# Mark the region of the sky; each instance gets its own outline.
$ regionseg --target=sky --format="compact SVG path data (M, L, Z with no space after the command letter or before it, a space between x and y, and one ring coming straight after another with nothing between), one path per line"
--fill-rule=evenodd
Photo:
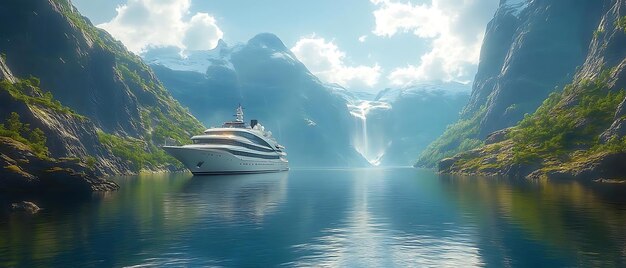
M220 38L229 44L244 43L259 33L268 32L276 34L313 73L326 82L339 84L345 87L362 90L407 86L425 81L453 81L467 83L472 81L476 71L483 37L486 26L495 13L499 0L321 0L311 1L289 0L73 0L73 4L98 27L106 30L125 44L128 49L138 54L150 47L173 46L182 50L207 50L215 47Z

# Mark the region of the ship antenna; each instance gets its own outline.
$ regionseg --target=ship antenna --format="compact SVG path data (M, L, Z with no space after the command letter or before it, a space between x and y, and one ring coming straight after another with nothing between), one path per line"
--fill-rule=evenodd
M244 122L244 116L243 109L240 103L236 111L236 121L239 122Z

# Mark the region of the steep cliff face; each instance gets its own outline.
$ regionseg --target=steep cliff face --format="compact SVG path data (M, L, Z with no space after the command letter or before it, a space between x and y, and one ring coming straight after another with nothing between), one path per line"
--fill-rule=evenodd
M203 130L201 124L174 100L139 57L127 51L121 43L113 39L108 33L96 28L85 18L80 15L68 0L40 0L30 1L8 0L0 3L0 25L12 25L0 28L0 52L5 59L6 65L0 65L0 69L10 68L13 77L26 79L36 76L40 81L41 94L50 94L64 106L68 107L80 116L74 117L42 110L31 105L3 106L4 115L17 110L26 122L43 130L48 137L48 145L52 157L96 157L98 171L102 174L114 174L136 172L142 169L162 169L177 163L157 147L170 137L184 143L191 135Z
M432 166L440 159L477 146L492 132L513 126L523 118L524 114L533 112L551 92L560 87L572 79L577 67L583 63L595 28L601 16L602 4L598 1L576 0L571 1L555 0L526 0L520 1L502 0L499 8L487 28L480 59L479 69L475 79L469 104L465 108L460 121L455 124L420 157L419 165Z
M10 138L4 137L0 137L0 172L2 172L2 176L0 176L0 193L29 193L52 192L78 192L111 191L120 188L116 183L100 178L90 167L86 166L76 159L58 159L42 158L36 155L29 146Z
M95 123L105 131L118 131L136 135L140 132L137 98L122 81L122 77L116 70L116 55L104 46L104 42L120 47L105 33L96 31L88 33L86 22L65 0L9 1L2 2L0 9L0 24L14 26L4 27L1 32L0 51L6 54L7 62L17 77L35 76L41 79L42 86L50 90L58 100L82 114L94 119ZM127 106L129 109L110 109L119 106Z
M600 17L601 5L594 1L579 0L569 1L530 1L521 12L513 8L507 1L503 2L487 32L486 44L482 51L495 50L482 57L485 68L481 68L476 78L476 88L466 112L477 111L481 106L486 105L486 112L480 123L479 137L484 138L490 133L513 125L523 118L524 114L534 111L555 87L563 85L571 80L577 67L583 63L594 30Z
M277 36L265 32L254 37L245 44L229 47L223 43L213 51L194 52L210 59L203 62L198 62L197 66L207 66L205 74L192 71L176 71L158 64L166 64L173 68L189 70L191 62L186 59L179 59L176 64L165 54L158 55L155 51L146 56L147 61L157 63L152 66L157 75L175 97L190 109L193 114L207 125L218 126L223 122L232 118L234 108L240 103L245 107L246 119L257 119L270 130L280 143L286 146L291 166L363 166L369 163L351 146L352 119L344 99L312 74L305 67Z
M78 114L63 106L53 106L54 99L47 99L38 87L26 81L17 81L10 84L7 80L0 82L0 122L10 117L11 113L16 113L20 116L20 120L30 125L32 129L39 128L45 135L50 157L55 158L71 157L85 160L92 158L95 173L99 175L112 175L128 172L129 166L113 155L99 142L95 125L87 118Z
M588 45L588 52L584 61L572 82L546 99L536 112L528 116L516 126L500 133L493 134L488 140L487 145L442 161L439 166L442 172L498 175L502 174L538 178L622 179L626 178L626 169L623 164L626 159L626 142L624 125L626 85L626 1L621 0L614 1L593 1L602 11L601 19L592 26L593 39Z
M85 117L79 115L67 107L63 106L49 94L44 94L38 86L40 82L34 78L21 81L11 76L11 71L0 58L0 64L6 76L0 81L0 157L0 192L28 192L73 191L81 192L114 190L119 187L114 183L104 180L101 176L125 172L129 167L111 154L97 139L95 126Z
M6 64L4 59L5 55L1 55L3 56L0 56L0 80L6 80L11 83L15 83L17 81L15 77L13 75L11 71Z

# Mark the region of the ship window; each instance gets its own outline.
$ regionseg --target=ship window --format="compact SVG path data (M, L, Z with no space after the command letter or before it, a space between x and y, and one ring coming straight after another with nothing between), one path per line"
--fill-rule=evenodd
M271 147L271 145L261 138L253 134L247 132L235 131L209 131L211 132L206 132L206 134L213 135L233 135L243 137L257 144L269 147Z
M199 139L195 139L193 140L194 144L214 144L227 145L238 146L254 150L266 152L274 152L274 150L254 145L248 144L234 140L221 139L201 138Z
M227 149L225 150L235 155L250 157L266 159L280 159L280 156L276 155L266 155L251 153L247 152L243 152L234 150L229 150Z

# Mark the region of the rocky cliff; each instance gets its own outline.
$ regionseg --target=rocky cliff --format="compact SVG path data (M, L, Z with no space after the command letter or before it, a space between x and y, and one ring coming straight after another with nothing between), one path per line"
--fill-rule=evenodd
M38 0L30 1L8 0L0 3L0 24L12 27L0 27L0 74L3 96L0 100L0 122L6 119L15 111L24 123L41 130L47 139L44 145L48 150L46 158L60 159L65 158L80 159L83 165L93 166L94 175L106 175L137 172L144 169L159 170L176 166L177 162L157 147L170 137L184 143L191 135L203 130L202 125L170 95L147 66L135 55L127 51L121 43L113 39L108 33L96 28L85 18L81 16L68 0Z
M525 114L534 112L548 95L571 80L577 69L585 60L591 39L601 17L602 1L568 0L501 0L500 6L491 22L487 26L486 34L481 52L479 68L475 78L470 103L465 107L460 120L452 126L419 157L418 166L433 166L441 159L481 145L486 137L492 132L513 126L519 122Z
M11 71L8 67L5 62L5 55L1 55L0 58L0 80L5 80L9 82L9 83L13 83L17 82L17 80L14 76Z
M19 81L15 78L15 83L10 83L8 79L0 82L0 121L8 120L13 112L20 116L20 121L29 125L31 129L41 129L46 138L47 156L54 158L68 157L85 159L92 159L96 174L103 175L123 174L130 169L123 161L116 157L99 142L95 125L87 118L62 105L49 94L45 95L39 87L39 81L35 78ZM30 133L21 133L26 137Z
M2 172L0 178L0 192L88 191L103 191L114 190L119 187L114 183L104 180L101 176L120 173L127 169L123 162L111 154L97 141L96 128L87 118L79 115L67 107L63 106L49 94L44 94L39 87L39 80L35 78L20 81L14 76L1 58L0 67L4 77L0 82L0 116L3 120L0 124L0 168ZM86 156L83 160L74 156Z
M604 1L589 1L594 5L590 10L601 9L601 15L595 23L590 22L592 40L587 43L586 56L571 83L551 94L533 114L527 116L515 127L491 134L487 139L486 145L441 162L439 167L442 172L453 173L522 176L533 178L575 178L591 180L596 179L626 179L626 169L623 163L626 159L626 141L624 128L626 72L626 0L606 0Z

